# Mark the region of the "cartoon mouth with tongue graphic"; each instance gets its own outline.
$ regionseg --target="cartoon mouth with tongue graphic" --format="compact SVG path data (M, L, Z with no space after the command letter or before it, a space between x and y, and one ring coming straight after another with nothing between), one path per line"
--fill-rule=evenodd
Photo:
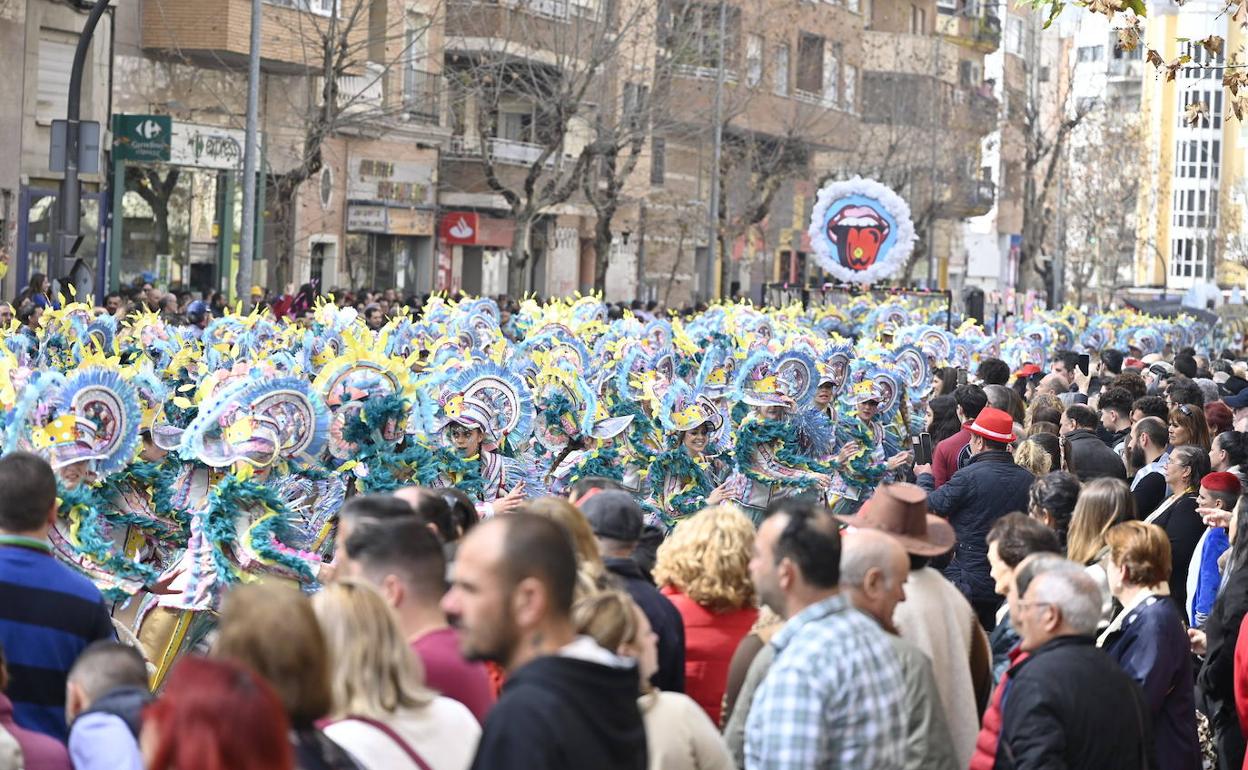
M890 225L875 210L867 206L850 204L843 208L828 220L826 228L827 237L836 248L839 260L842 265L854 271L865 271L875 263L880 249L890 233Z

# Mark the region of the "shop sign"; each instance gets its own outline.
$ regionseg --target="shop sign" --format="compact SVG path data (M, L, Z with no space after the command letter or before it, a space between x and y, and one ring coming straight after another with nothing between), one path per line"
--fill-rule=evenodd
M245 132L241 130L173 121L170 163L175 165L224 170L242 170Z
M388 229L388 213L386 208L382 206L349 205L347 212L347 231L365 233L386 233Z
M428 161L397 160L360 156L349 160L348 195L349 199L381 203L394 207L431 207L435 205L434 165Z
M480 226L480 219L478 214L474 212L451 212L443 216L439 233L441 238L444 243L455 245L477 245Z
M408 236L432 236L434 232L434 213L428 210L392 208L387 210L388 222L388 233L393 235Z

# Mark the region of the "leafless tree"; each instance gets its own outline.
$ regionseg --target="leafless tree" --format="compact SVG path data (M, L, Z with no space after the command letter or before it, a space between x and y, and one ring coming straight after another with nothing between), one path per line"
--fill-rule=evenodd
M1089 297L1101 306L1107 304L1116 289L1131 280L1129 274L1136 245L1136 220L1139 188L1138 164L1144 149L1138 117L1110 110L1107 106L1097 106L1073 132L1061 173L1066 174L1065 197L1065 259L1067 288L1079 306Z

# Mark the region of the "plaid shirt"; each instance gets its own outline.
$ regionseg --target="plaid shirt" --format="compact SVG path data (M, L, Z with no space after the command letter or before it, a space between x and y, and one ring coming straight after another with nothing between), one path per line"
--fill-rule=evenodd
M754 697L747 721L745 754L747 770L838 768L889 770L903 768L906 728L903 674L900 661L886 634L873 619L849 607L846 597L838 594L808 607L789 620L771 642L777 651L775 660Z

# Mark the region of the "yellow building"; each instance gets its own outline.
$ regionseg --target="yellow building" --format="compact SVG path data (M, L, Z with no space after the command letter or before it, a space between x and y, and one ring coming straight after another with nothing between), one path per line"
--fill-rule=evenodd
M1243 275L1224 268L1223 263L1244 260L1236 236L1245 223L1244 210L1246 174L1244 148L1239 122L1228 118L1229 108L1222 84L1224 55L1214 55L1196 42L1214 34L1226 38L1224 51L1236 51L1246 38L1238 24L1228 25L1222 5L1204 1L1185 4L1180 14L1175 7L1151 6L1145 45L1159 52L1167 62L1187 54L1191 59L1170 81L1150 68L1145 71L1141 105L1145 152L1138 206L1139 217L1135 258L1135 284L1182 290L1217 280L1225 286ZM1190 105L1205 105L1204 115L1193 122L1188 119Z

